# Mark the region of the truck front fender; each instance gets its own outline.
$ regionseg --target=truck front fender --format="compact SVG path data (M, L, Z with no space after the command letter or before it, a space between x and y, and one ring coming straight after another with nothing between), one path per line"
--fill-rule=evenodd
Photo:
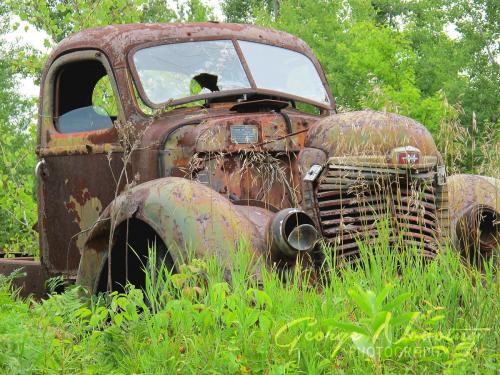
M182 178L168 177L150 181L132 188L118 196L103 212L99 219L87 234L79 267L77 282L94 291L102 268L107 260L109 239L112 229L132 218L147 224L165 244L176 267L191 255L200 258L214 254L222 264L226 264L239 241L245 239L257 256L266 254L265 230L273 213L263 208L251 206L238 206L231 203L228 199L202 184ZM112 244L117 240L113 237Z
M447 181L448 189L449 231L449 236L454 246L460 250L464 256L477 258L479 254L485 259L496 254L500 245L500 179L489 177L474 175L459 174L450 176Z

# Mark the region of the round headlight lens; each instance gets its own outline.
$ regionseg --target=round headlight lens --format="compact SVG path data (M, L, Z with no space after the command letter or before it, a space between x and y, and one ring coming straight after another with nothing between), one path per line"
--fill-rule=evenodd
M316 243L318 237L318 233L316 229L313 225L309 224L303 224L296 227L292 230L288 236L287 241L291 247L299 251L307 251L312 249Z

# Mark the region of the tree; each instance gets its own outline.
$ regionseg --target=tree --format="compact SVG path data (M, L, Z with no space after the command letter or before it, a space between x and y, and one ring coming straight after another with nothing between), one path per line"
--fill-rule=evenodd
M280 0L223 0L221 6L227 22L244 23L252 23L256 17L256 12L260 9L264 9L267 13L275 18L279 16Z
M0 7L0 131L1 135L0 140L0 250L8 248L15 250L22 249L29 252L34 252L36 248L36 237L32 227L36 221L36 207L34 193L34 184L33 171L35 159L32 115L33 117L34 103L30 100L23 98L19 95L16 79L18 75L14 64L15 56L21 50L8 45L1 37L8 31L8 20L5 7Z
M500 127L498 123L500 105L498 64L500 51L497 2L490 0L422 0L416 1L394 0L349 0L344 2L329 0L284 0L279 2L279 13L273 14L266 2L243 0L225 0L223 8L228 21L250 20L262 25L287 31L304 39L312 48L321 62L341 110L369 108L390 110L412 117L426 125L438 137L449 121L460 125L468 135L461 138L463 144L460 154L463 160L454 160L463 169L472 171L488 157L487 151L472 151L474 144L488 145L498 143L500 138ZM454 27L457 35L450 34Z
M86 28L102 26L112 24L119 24L139 22L145 23L152 22L198 21L204 21L214 18L212 9L206 6L199 0L190 0L186 2L175 1L173 9L165 0L101 0L97 1L77 0L7 0L12 13L20 16L24 20L38 28L47 32L54 42L58 42L70 34Z

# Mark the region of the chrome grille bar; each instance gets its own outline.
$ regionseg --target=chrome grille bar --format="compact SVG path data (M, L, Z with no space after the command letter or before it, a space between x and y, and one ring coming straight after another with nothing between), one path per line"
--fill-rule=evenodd
M320 177L315 192L315 199L318 210L321 227L324 238L337 251L337 260L342 262L355 260L359 254L358 240L370 244L375 242L378 234L377 223L384 219L388 221L391 233L390 241L394 244L415 246L421 250L422 255L434 258L439 248L438 242L439 230L437 215L435 179L436 175L434 168L428 167L426 169L359 167L329 164Z

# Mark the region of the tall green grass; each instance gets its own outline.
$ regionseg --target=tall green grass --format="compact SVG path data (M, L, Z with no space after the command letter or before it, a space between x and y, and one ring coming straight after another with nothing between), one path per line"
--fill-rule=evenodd
M486 265L482 274L462 263L454 249L445 249L436 260L426 262L410 254L417 249L397 249L390 246L383 232L374 247L362 246L360 263L339 269L333 268L332 249L325 248L325 274L309 269L297 269L285 275L263 267L242 244L234 253L231 270L223 270L215 259L192 259L174 274L162 266L159 272L149 272L146 292L128 286L125 293L90 297L78 286L39 302L19 300L9 289L9 280L0 281L0 372L15 373L163 374L168 373L264 373L268 374L303 373L496 373L499 369L499 281L492 263Z

